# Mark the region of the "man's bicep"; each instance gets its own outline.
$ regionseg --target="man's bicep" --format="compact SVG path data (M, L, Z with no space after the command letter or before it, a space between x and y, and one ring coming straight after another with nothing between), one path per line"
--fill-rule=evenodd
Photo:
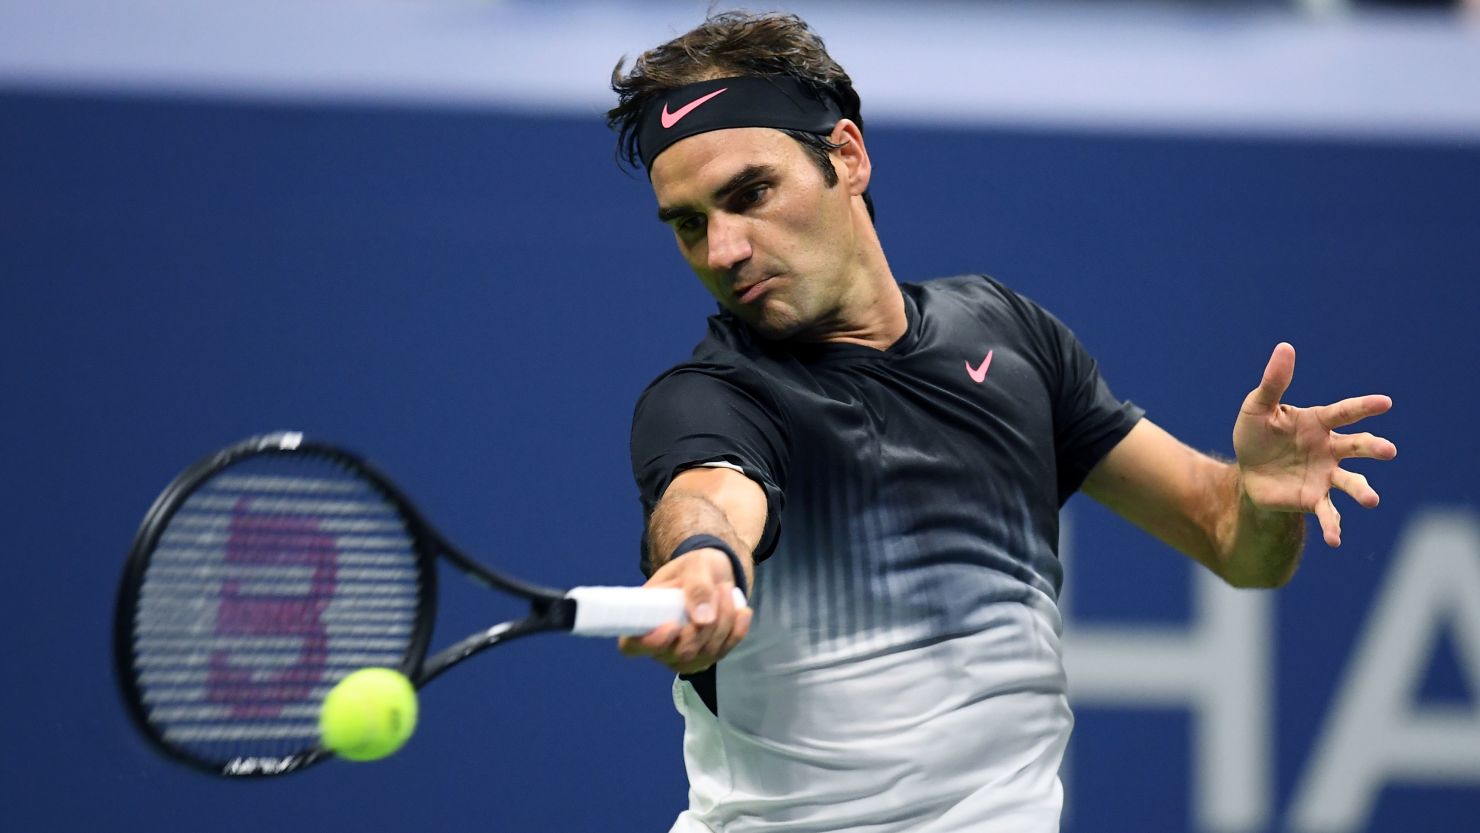
M1216 521L1210 494L1210 480L1224 464L1190 448L1144 417L1091 469L1082 486L1084 492L1135 525L1204 565L1214 569L1216 560L1212 543Z

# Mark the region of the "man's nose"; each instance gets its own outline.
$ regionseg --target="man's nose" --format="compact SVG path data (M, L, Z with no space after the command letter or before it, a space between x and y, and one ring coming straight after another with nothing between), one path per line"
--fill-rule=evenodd
M727 217L722 214L716 214L709 219L707 231L707 242L708 264L711 269L720 270L731 270L751 257L752 251L745 222L739 218Z

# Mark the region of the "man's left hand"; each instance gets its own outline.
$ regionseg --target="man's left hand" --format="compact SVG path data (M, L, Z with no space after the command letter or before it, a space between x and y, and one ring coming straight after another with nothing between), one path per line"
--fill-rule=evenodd
M1247 395L1234 428L1233 439L1244 495L1254 506L1267 510L1315 513L1328 546L1340 546L1340 515L1331 501L1331 489L1340 489L1366 508L1376 507L1380 498L1363 475L1340 468L1340 461L1351 458L1390 460L1396 456L1396 446L1388 440L1370 433L1342 434L1334 430L1389 411L1393 401L1386 395L1359 396L1326 405L1302 408L1280 403L1294 376L1295 350L1289 343L1281 343L1274 349L1259 386Z

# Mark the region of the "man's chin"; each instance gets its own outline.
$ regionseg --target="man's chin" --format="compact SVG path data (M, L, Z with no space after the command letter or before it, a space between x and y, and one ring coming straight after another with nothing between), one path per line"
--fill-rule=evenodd
M731 310L756 334L769 341L780 341L790 339L806 328L789 309L777 309L775 305L764 303L758 307Z

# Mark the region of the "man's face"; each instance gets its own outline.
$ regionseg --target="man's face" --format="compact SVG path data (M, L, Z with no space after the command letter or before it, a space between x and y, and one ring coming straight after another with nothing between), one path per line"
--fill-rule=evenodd
M766 338L778 339L822 333L837 319L848 298L859 256L847 187L830 186L806 149L791 137L770 128L734 128L695 135L675 143L654 161L651 173L661 219L673 228L681 254L718 302Z

